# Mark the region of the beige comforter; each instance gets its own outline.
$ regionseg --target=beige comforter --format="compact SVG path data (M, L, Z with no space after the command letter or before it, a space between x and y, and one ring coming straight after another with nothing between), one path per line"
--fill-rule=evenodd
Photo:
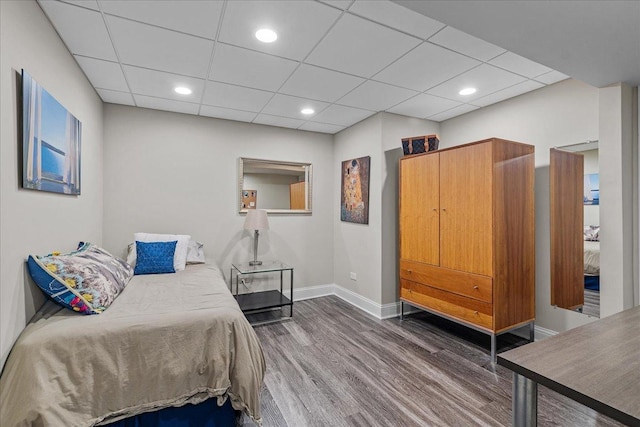
M234 408L243 411L256 421L260 421L260 393L266 368L260 343L227 287L218 269L208 265L196 265L174 274L135 276L110 307L103 314L88 316L76 314L49 301L27 326L15 344L0 378L0 423L3 427L22 426L88 426L112 421L161 408L199 402L217 395L219 404L229 397Z

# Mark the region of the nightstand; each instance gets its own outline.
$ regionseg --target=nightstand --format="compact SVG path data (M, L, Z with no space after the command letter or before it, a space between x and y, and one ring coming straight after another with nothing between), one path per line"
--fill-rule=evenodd
M235 291L234 295L242 311L246 313L250 313L288 306L290 307L290 318L293 314L293 272L294 268L278 261L266 261L260 265L251 265L247 262L243 263L236 263L232 264L230 278L230 287L233 294L234 275L235 270ZM242 276L251 275L261 273L279 273L280 277L280 290L271 290L242 294L238 294L239 282ZM290 299L283 295L283 276L285 271L289 271L290 281Z

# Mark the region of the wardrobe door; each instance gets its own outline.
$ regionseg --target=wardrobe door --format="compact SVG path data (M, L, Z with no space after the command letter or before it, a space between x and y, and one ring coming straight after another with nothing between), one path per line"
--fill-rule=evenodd
M401 159L400 178L400 204L399 208L400 220L400 258L435 265L439 265L439 154L436 153Z
M440 242L440 263L442 267L489 276L493 275L493 262L492 176L492 143L479 143L453 150L440 152L440 219L441 223Z

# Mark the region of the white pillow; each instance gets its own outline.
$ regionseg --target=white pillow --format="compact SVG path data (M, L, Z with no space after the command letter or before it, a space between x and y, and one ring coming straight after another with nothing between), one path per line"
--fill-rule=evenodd
M203 248L203 244L194 240L190 240L188 246L186 262L188 264L194 264L205 263L205 257Z
M136 261L136 248L135 241L148 242L154 242L177 241L174 257L174 271L181 271L185 269L188 247L191 236L187 235L157 234L145 233L134 233L134 243L130 244L127 258L127 262L133 267Z

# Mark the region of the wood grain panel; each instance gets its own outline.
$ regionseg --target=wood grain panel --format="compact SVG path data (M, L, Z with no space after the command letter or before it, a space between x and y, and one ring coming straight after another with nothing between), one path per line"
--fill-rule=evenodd
M401 282L408 282L403 284L401 288L401 298L407 301L437 312L465 321L488 330L492 330L493 326L492 308L491 304L468 298L455 294L417 283L401 279Z
M581 154L551 149L550 156L550 214L551 248L550 252L551 262L551 304L563 308L574 309L584 304L584 284L583 280L584 264L583 218L584 214L583 201L584 183L583 158Z
M400 257L435 265L439 264L439 232L440 225L438 207L439 209L439 155L435 153L402 158L400 162L400 201L399 206L400 228L399 232L400 248Z
M497 330L535 318L535 229L534 196L535 163L533 146L498 139L494 139L493 155L494 233L494 308L495 326Z
M509 363L498 362L530 378L533 373L537 382L617 419L629 426L640 426L640 335L637 330L640 325L640 305L616 314L504 353L499 356Z
M473 274L405 260L400 260L400 278L409 280L482 301L492 303L492 278L487 276L475 275Z
M493 274L493 257L492 246L493 238L492 203L492 148L490 143L482 143L462 147L440 153L441 188L440 192L441 226L440 236L441 266L452 269L490 276Z

